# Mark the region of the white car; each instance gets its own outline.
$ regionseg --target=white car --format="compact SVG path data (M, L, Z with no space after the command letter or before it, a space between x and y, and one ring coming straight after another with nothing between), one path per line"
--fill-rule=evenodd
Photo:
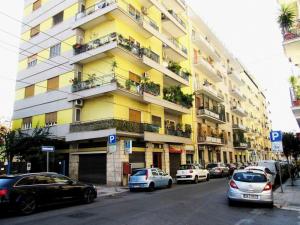
M176 177L177 183L180 183L186 181L191 181L195 183L198 183L199 180L204 180L208 181L210 177L209 176L209 171L205 169L201 166L196 164L189 164L185 165L181 165L179 169L177 171Z
M272 171L271 172L269 168L262 166L248 166L250 167L246 167L245 170L257 171L261 171L265 173L269 182L273 183L271 184L273 185L275 184L275 180L276 176Z

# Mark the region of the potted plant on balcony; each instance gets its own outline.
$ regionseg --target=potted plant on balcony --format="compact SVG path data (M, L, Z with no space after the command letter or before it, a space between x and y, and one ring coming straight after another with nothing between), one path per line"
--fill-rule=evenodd
M176 136L182 136L183 132L183 128L182 130L183 125L180 123L179 122L176 126Z
M277 19L277 23L278 22L280 27L282 31L282 34L285 35L289 33L290 29L293 25L295 21L296 14L294 10L294 9L291 8L290 5L281 5L280 13Z
M94 87L95 83L95 82L97 79L96 74L90 74L92 75L88 75L88 80L87 78L86 83L89 87L90 88Z
M169 61L168 66L167 68L178 75L180 74L180 71L182 67L176 62L174 61Z
M185 124L185 137L190 138L191 137L192 129L191 125L189 124Z
M187 79L192 75L191 72L186 69L183 69L182 71L182 75L184 79Z

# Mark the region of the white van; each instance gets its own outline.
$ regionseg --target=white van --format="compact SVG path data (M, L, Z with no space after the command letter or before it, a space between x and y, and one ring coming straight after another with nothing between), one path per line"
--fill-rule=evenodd
M273 175L277 176L278 171L279 167L279 162L278 162L274 160L260 160L262 161L258 161L257 164L258 166L262 166L267 168L273 173L275 174Z

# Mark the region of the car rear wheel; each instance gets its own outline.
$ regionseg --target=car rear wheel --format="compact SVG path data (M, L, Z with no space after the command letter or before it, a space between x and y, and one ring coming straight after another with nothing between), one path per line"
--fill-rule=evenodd
M198 176L195 176L194 181L195 184L199 183L198 182Z
M91 189L87 189L84 191L83 200L84 198L84 203L88 204L93 202L95 198L94 199L94 195Z
M149 185L148 191L149 190L150 192L154 191L155 187L155 185L152 181Z
M34 196L28 195L30 196L21 196L20 199L19 205L18 205L20 213L23 215L27 215L31 214L35 211L37 207L36 200Z
M167 188L171 188L172 186L172 180L169 180L168 183Z

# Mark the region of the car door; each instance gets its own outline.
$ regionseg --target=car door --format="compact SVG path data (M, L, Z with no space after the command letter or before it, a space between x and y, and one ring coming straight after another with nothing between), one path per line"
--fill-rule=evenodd
M61 201L61 199L59 193L59 186L56 184L55 183L51 177L47 175L36 175L35 177L34 186L38 197L41 204L51 204L56 203Z
M151 169L152 179L154 181L155 185L155 187L160 187L162 186L161 181L161 176L159 176L159 174L157 170L158 169Z
M165 174L162 170L158 169L158 171L161 183L161 186L167 186L168 184L168 179L166 175L165 177Z

